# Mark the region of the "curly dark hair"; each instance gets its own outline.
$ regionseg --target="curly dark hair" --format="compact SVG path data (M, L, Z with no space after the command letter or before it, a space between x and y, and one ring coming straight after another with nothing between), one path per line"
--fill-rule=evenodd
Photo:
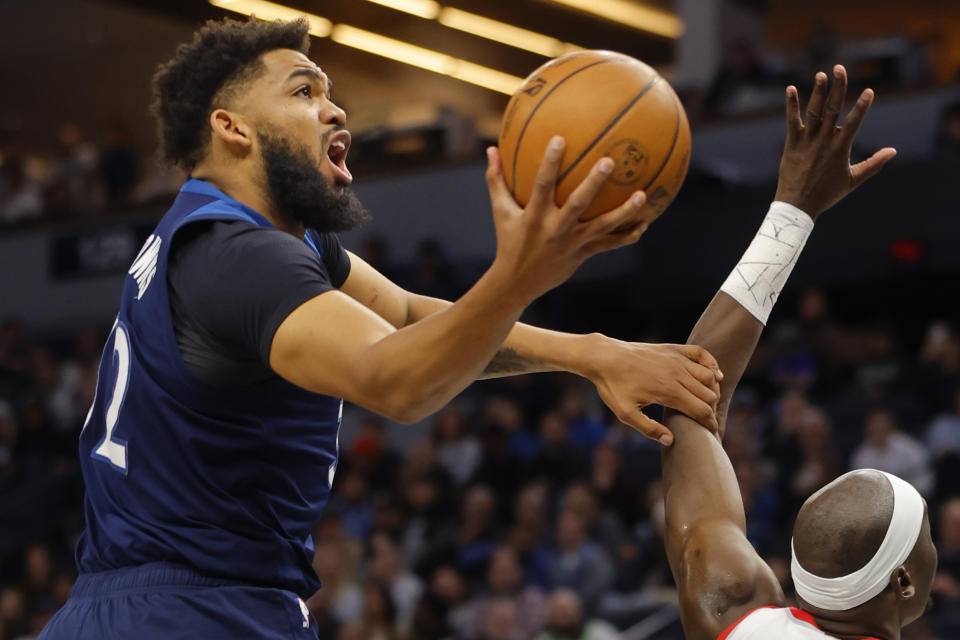
M248 21L226 19L208 21L195 35L191 42L180 45L172 59L159 66L153 80L153 94L152 111L157 118L161 157L167 163L191 171L204 155L208 142L207 118L212 109L220 106L244 84L258 77L266 69L259 57L264 53L278 49L293 49L306 54L310 45L307 20L265 22L252 18Z

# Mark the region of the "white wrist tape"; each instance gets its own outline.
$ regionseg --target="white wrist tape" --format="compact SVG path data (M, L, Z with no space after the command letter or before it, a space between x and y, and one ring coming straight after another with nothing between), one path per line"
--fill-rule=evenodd
M812 218L797 207L780 201L774 201L757 234L739 262L720 289L729 295L765 325L776 301L800 254L814 226Z
M912 485L897 477L885 472L881 472L891 484L894 496L893 513L884 538L875 555L860 569L844 576L833 578L824 578L808 572L799 563L792 543L791 572L797 594L806 602L821 609L832 611L845 611L858 606L876 597L889 584L891 575L898 567L904 563L916 544L924 519L924 504L920 495ZM827 490L841 480L842 476L822 489Z

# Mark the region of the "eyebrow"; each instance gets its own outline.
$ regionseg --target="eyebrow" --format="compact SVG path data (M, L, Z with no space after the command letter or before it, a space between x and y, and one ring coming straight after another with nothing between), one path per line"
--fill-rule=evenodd
M294 70L288 77L288 81L297 77L303 76L307 76L321 83L322 85L323 76L315 70L309 68L301 67ZM326 90L328 98L332 95L333 87L333 82L327 76Z

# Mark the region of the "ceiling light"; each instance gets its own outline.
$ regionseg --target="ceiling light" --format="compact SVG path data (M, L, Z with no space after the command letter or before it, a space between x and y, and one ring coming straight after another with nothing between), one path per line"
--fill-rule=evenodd
M436 19L440 11L440 5L433 0L367 0L370 2L428 19Z
M510 95L523 83L522 78L479 65L436 51L418 46L344 24L338 24L333 28L331 39L337 43L440 74L446 75L496 91Z
M555 38L451 7L444 7L439 14L438 21L445 26L522 49L548 57L557 57L572 51L581 50L578 46L563 42Z
M231 11L245 15L255 15L258 19L269 20L295 20L305 16L309 23L309 34L318 37L328 37L334 24L328 19L289 7L264 0L209 0L210 4Z
M678 38L684 33L685 27L684 22L676 15L639 4L633 0L549 0L552 2L578 9L633 28L669 38Z
M423 47L344 24L333 25L328 19L264 0L209 0L210 4L220 8L265 20L294 20L304 16L310 22L310 34L319 37L329 37L337 43L450 77L509 95L513 94L523 82L522 78ZM379 3L390 6L404 4L414 5L414 0L375 0Z

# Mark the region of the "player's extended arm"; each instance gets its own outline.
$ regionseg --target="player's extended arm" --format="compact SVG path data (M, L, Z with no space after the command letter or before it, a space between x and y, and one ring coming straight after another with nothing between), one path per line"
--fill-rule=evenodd
M548 330L517 322L480 375L480 379L548 371L569 371L593 381L603 399L620 420L655 440L672 443L672 435L664 426L645 415L640 408L650 404L659 404L671 407L697 418L700 423L715 432L718 427L714 408L718 395L715 360L706 350L694 345L627 343L597 333L581 335ZM359 257L350 254L350 273L340 290L376 313L398 329L414 324L451 307L451 302L408 292L395 284Z
M582 224L577 220L595 196L613 169L610 159L602 159L562 207L556 207L554 190L564 145L560 138L546 152L529 206L522 211L505 187L497 151L490 149L487 176L498 240L497 254L491 267L461 299L445 309L399 330L373 311L340 291L330 291L311 299L292 312L278 327L271 346L270 365L280 376L308 390L342 398L403 422L416 421L438 410L479 376L509 333L524 308L535 298L567 279L586 258L597 253L635 242L641 235L639 210L645 198L640 192L618 208ZM628 224L632 230L626 233L614 233Z
M724 373L718 415L722 430L729 400L753 352L764 325L755 314L765 319L783 283L776 270L764 275L750 269L761 256L751 255L751 251L773 251L771 261L791 262L802 247L803 232L796 231L813 220L875 173L896 153L884 148L862 163L850 167L850 145L874 97L868 89L860 97L841 128L836 126L846 92L846 73L839 65L828 97L826 74L818 74L807 111L806 125L802 124L796 88L787 88L787 136L776 200L801 209L776 220L768 216L756 240L721 291L715 296L688 338L713 353ZM665 421L677 438L673 447L663 449L666 519L666 545L669 562L680 592L681 613L685 632L690 640L712 640L749 610L762 605L780 605L784 597L774 575L745 537L745 513L733 468L719 441L683 414L668 414ZM757 302L752 293L766 289ZM787 257L776 257L781 245ZM790 214L798 225L791 230ZM736 300L724 291L735 292ZM745 276L742 285L735 279Z

